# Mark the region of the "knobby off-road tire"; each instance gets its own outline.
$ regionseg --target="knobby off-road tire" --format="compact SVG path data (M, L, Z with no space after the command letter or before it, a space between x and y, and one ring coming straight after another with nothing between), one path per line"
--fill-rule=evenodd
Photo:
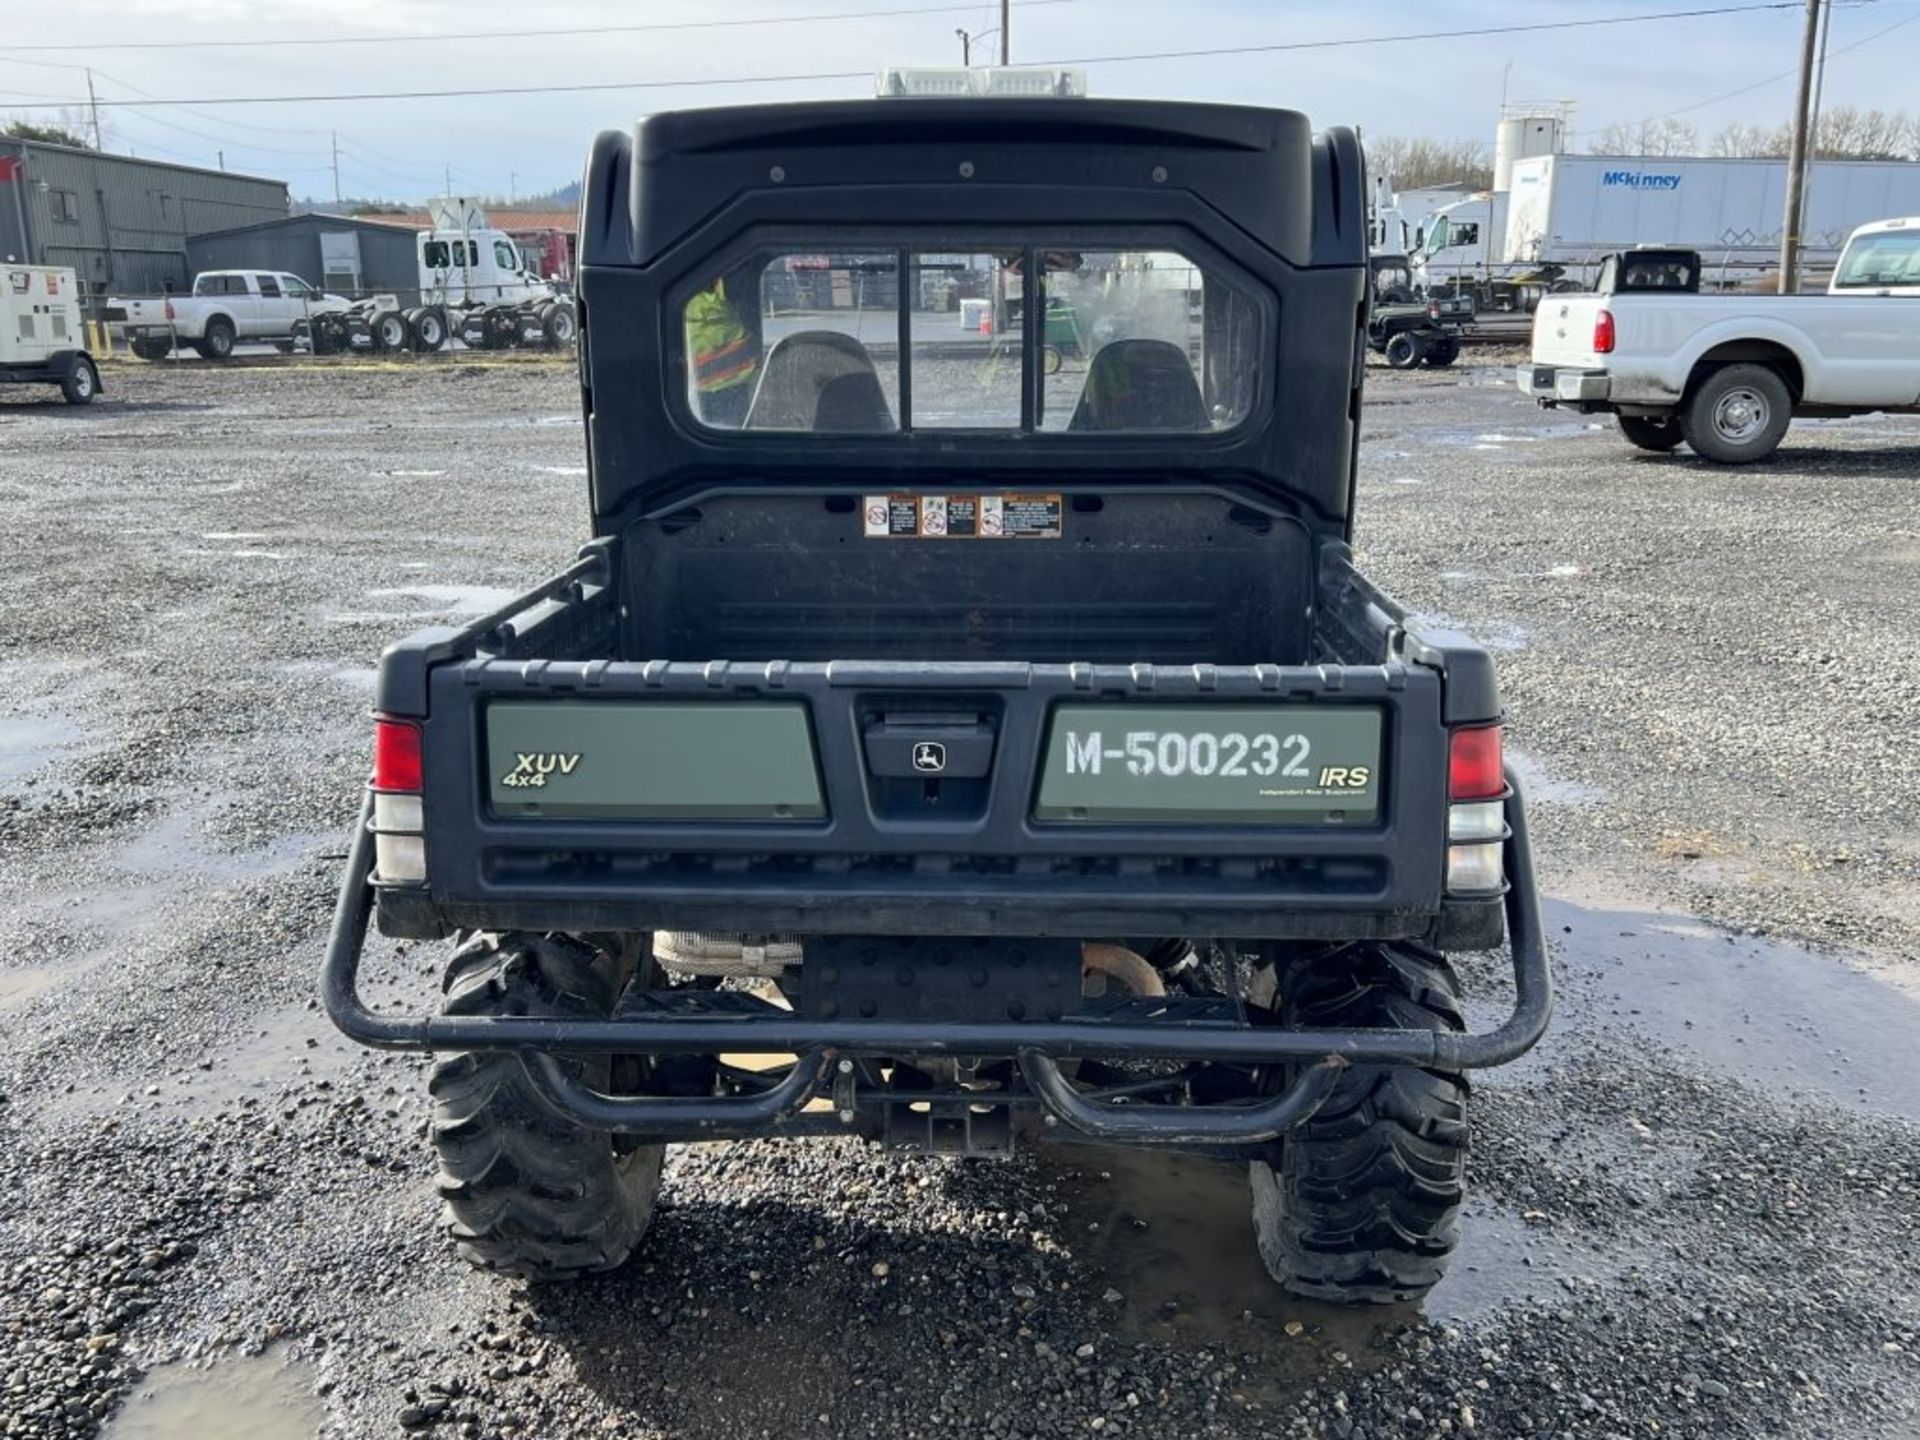
M545 1281L570 1279L622 1265L645 1233L653 1217L665 1146L634 1146L606 1133L581 1128L551 1114L538 1100L517 1057L467 1052L438 1060L429 1079L434 1108L430 1130L441 1168L436 1181L449 1228L463 1256L477 1265ZM526 1016L606 1019L612 1014L628 976L615 958L564 936L480 933L460 944L446 972L444 1014L464 1016ZM595 1089L609 1089L610 1056L563 1057L561 1063Z
M1640 449L1658 453L1670 452L1682 443L1684 438L1678 422L1670 416L1646 416L1620 415L1616 417L1623 437Z
M1439 1281L1456 1242L1468 1150L1467 1083L1459 1073L1400 1066L1355 1065L1345 1071L1327 1102L1309 1122L1284 1136L1250 1166L1254 1221L1260 1252L1274 1278L1293 1294L1345 1303L1384 1303L1417 1299ZM1443 955L1404 941L1356 944L1295 961L1282 972L1275 1004L1285 1025L1303 1028L1392 1028L1462 1030L1456 981Z
M1416 368L1421 364L1426 352L1425 343L1416 335L1404 331L1390 337L1384 345L1384 356L1388 365L1396 370L1407 370Z

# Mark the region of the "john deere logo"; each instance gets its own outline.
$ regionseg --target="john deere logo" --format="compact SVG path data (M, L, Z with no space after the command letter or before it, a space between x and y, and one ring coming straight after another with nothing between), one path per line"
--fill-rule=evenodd
M928 773L938 773L945 769L947 761L946 747L938 742L917 742L912 751L912 764L917 771Z

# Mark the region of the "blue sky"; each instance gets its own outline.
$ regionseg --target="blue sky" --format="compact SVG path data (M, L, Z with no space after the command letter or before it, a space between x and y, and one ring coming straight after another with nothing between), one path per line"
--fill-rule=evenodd
M281 95L877 70L887 64L957 64L957 26L977 32L996 24L997 6L979 3L908 16L611 35L249 49L35 50L16 47L151 41L279 39L648 24L932 6L939 0L559 0L536 6L508 0L69 0L34 10L31 29L15 25L0 59L0 114L51 115L9 107L47 98L84 97L87 64L103 98ZM1802 20L1797 8L1567 31L1280 53L1243 53L1087 66L1095 94L1221 100L1302 108L1319 124L1355 123L1373 132L1491 139L1503 85L1513 99L1574 101L1577 133L1666 114L1793 70ZM868 94L869 81L848 79L482 98L279 104L104 112L110 148L210 164L224 150L227 167L286 177L299 195L330 195L333 135L339 133L343 190L411 198L440 190L448 165L458 191L540 190L573 177L592 132L654 108ZM1712 0L1535 0L1526 6L1477 0L1411 6L1363 0L1050 0L1014 6L1014 62L1333 39L1701 8ZM1833 12L1828 103L1920 109L1920 0L1849 0ZM1787 119L1793 84L1785 78L1685 114L1707 134L1729 122L1775 125ZM1844 54L1845 47L1909 19L1914 22Z

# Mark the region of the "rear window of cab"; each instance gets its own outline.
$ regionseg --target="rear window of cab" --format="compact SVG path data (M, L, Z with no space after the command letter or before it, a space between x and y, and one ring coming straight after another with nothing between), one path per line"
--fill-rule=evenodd
M711 430L881 435L913 431L1028 432L1092 435L1215 433L1238 427L1252 411L1271 349L1266 311L1246 285L1171 248L1075 249L1047 246L809 248L785 244L756 251L740 264L700 281L679 306L689 412Z

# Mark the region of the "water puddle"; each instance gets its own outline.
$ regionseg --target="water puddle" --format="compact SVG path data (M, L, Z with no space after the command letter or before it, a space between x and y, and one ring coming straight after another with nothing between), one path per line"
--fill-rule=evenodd
M314 1440L324 1419L323 1409L311 1392L311 1380L306 1371L269 1357L224 1360L203 1370L172 1366L154 1370L101 1432L102 1440Z
M1266 1271L1253 1234L1246 1163L1152 1150L1061 1143L1034 1152L1053 1177L1070 1216L1066 1231L1077 1259L1092 1267L1092 1286L1121 1297L1110 1301L1115 1329L1144 1342L1265 1348L1275 1381L1301 1380L1323 1368L1325 1350L1343 1350L1358 1363L1378 1332L1417 1313L1414 1306L1359 1309L1314 1303L1284 1293Z
M369 591L370 598L414 600L426 602L435 607L418 613L426 615L482 615L499 608L514 599L516 592L495 587L472 585L421 584Z
M1563 1300L1569 1291L1613 1283L1631 1267L1627 1258L1617 1246L1605 1251L1575 1243L1507 1211L1482 1211L1470 1198L1460 1221L1460 1239L1444 1279L1430 1293L1422 1309L1430 1320L1474 1322L1509 1307Z
M1517 623L1495 620L1483 620L1470 623L1443 612L1422 612L1409 617L1413 629L1441 629L1458 631L1484 647L1498 651L1519 651L1528 648L1532 631Z
M0 970L0 1012L21 1005L57 985L61 977L60 972L48 966L29 966L19 968Z
M372 666L344 665L328 660L285 661L279 668L282 674L299 677L314 677L330 681L358 691L370 691L376 686L377 672Z
M1505 757L1519 776L1528 801L1570 807L1584 807L1600 803L1607 798L1607 792L1600 788L1552 774L1539 759L1530 753L1508 745L1505 749Z
M1573 975L1591 977L1591 987L1571 987L1556 1025L1578 1025L1582 1009L1603 1008L1614 1020L1674 1051L1693 1056L1715 1070L1774 1095L1784 1090L1810 1094L1857 1112L1893 1116L1920 1124L1920 1068L1913 1064L1914 1036L1920 1033L1920 999L1849 966L1839 958L1784 943L1728 934L1683 916L1590 910L1554 902L1546 915L1555 947Z
M280 834L254 850L224 851L206 825L222 806L218 798L209 798L177 809L121 847L112 862L121 870L150 877L200 875L221 884L236 885L291 870L316 849L338 838L322 832Z
M50 714L19 714L0 718L0 786L11 786L47 765L66 756L80 746L83 736L79 728L68 718Z

